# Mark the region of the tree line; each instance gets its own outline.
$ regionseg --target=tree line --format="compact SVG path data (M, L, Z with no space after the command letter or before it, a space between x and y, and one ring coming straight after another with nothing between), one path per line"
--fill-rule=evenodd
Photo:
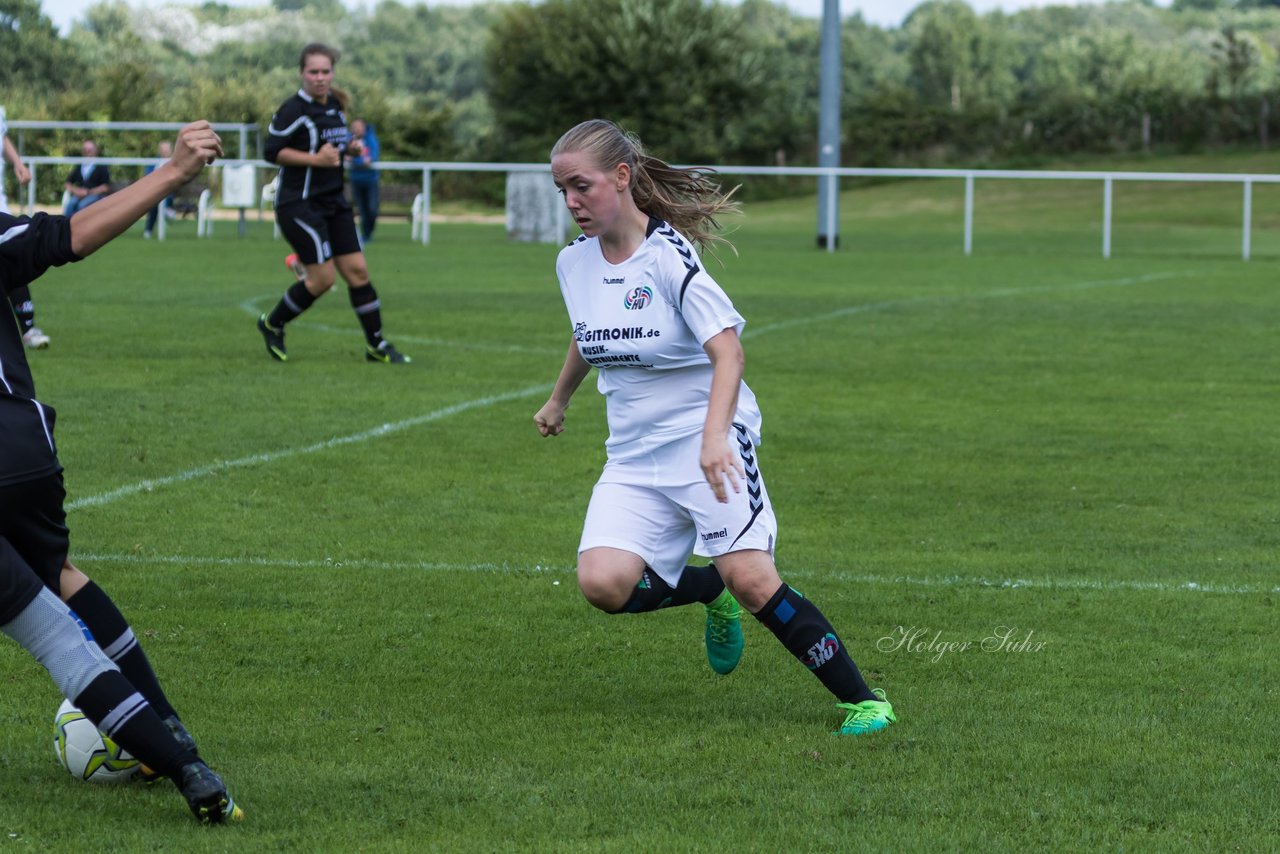
M10 119L181 121L193 116L266 126L272 112L297 86L297 55L303 43L323 40L343 50L337 81L351 94L351 111L377 126L386 159L542 160L560 132L586 117L611 117L643 137L660 157L679 162L804 165L816 162L819 20L799 16L769 0L749 0L733 5L697 0L558 0L433 7L383 0L370 9L347 11L338 0L281 0L247 9L211 0L198 7L149 8L119 0L102 0L63 38L33 0L0 0L0 98ZM1261 0L1177 0L1167 9L1140 0L979 15L961 0L926 0L896 28L878 27L853 14L842 21L842 163L862 166L990 164L1083 153L1201 150L1227 146L1268 146L1278 129L1280 7ZM28 153L74 154L79 135L50 133L27 138ZM155 150L151 135L104 138L108 154L139 155Z

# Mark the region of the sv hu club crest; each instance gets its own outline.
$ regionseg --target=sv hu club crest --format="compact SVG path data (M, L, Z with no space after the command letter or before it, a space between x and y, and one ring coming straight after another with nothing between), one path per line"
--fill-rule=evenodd
M652 300L653 295L650 287L646 285L642 285L631 289L626 295L624 301L625 308L629 310L637 310L644 309Z

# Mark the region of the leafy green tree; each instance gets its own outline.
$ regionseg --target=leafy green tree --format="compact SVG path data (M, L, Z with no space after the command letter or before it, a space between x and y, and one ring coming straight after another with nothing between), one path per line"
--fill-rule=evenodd
M56 92L66 80L78 78L82 67L74 51L58 34L50 19L43 15L38 0L0 0L0 71L0 89L8 100L16 92L46 96Z
M718 162L729 154L724 129L755 107L759 89L767 73L754 46L747 43L738 15L730 8L697 0L550 0L537 6L519 2L504 9L495 23L487 59L490 98L501 134L500 148L510 156L542 159L560 133L585 118L610 117L648 141L666 159L684 162Z
M948 105L953 112L960 112L978 77L977 64L982 49L979 20L973 10L961 0L930 0L916 8L905 21L905 28L914 36L910 54L912 82L924 103Z

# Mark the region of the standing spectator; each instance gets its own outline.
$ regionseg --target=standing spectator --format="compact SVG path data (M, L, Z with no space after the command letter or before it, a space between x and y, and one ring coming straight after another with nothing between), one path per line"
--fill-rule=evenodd
M161 206L159 204L149 210L146 219L143 235L144 239L151 239ZM157 153L160 158L169 159L172 153L172 145L166 140L159 143ZM166 208L166 218L172 218L172 211L173 195L169 195L164 201ZM144 176L152 173L156 168L156 164L152 164L145 167Z
M31 349L46 349L49 345L50 339L42 330L35 326L34 309L29 287L23 285L8 292L9 299L20 328L24 345ZM0 105L0 145L3 149L3 157L0 157L0 213L6 214L10 213L4 189L4 163L8 161L13 167L19 187L27 185L30 181L31 175L7 135L7 125L4 108Z
M351 124L352 141L363 147L361 153L353 155L348 151L346 162L350 172L350 181L353 195L360 217L361 244L368 244L372 240L379 209L380 189L379 185L380 175L374 164L380 159L380 146L373 126L360 119L355 119Z
M64 215L70 216L100 200L109 192L110 174L108 166L96 164L93 160L99 153L95 140L87 139L82 144L82 155L87 161L72 169L65 182L65 190L71 194L64 209Z
M403 364L412 361L383 338L379 296L372 284L355 225L353 211L344 194L344 155L360 155L359 144L353 145L345 116L346 96L333 86L334 69L340 53L325 44L313 43L303 47L299 61L300 90L282 104L271 119L264 148L265 159L281 166L274 213L281 230L295 252L284 260L298 278L271 311L260 316L257 325L271 359L287 361L284 326L310 308L342 276L347 285L350 302L366 338L365 358L372 363Z

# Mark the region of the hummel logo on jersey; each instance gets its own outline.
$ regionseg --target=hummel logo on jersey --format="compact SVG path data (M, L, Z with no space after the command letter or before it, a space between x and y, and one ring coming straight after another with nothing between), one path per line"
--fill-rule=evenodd
M718 531L709 532L701 535L701 539L705 542L709 542L713 540L727 538L727 528L723 528Z
M625 276L613 278L607 277L603 277L603 285L621 285L625 284Z

